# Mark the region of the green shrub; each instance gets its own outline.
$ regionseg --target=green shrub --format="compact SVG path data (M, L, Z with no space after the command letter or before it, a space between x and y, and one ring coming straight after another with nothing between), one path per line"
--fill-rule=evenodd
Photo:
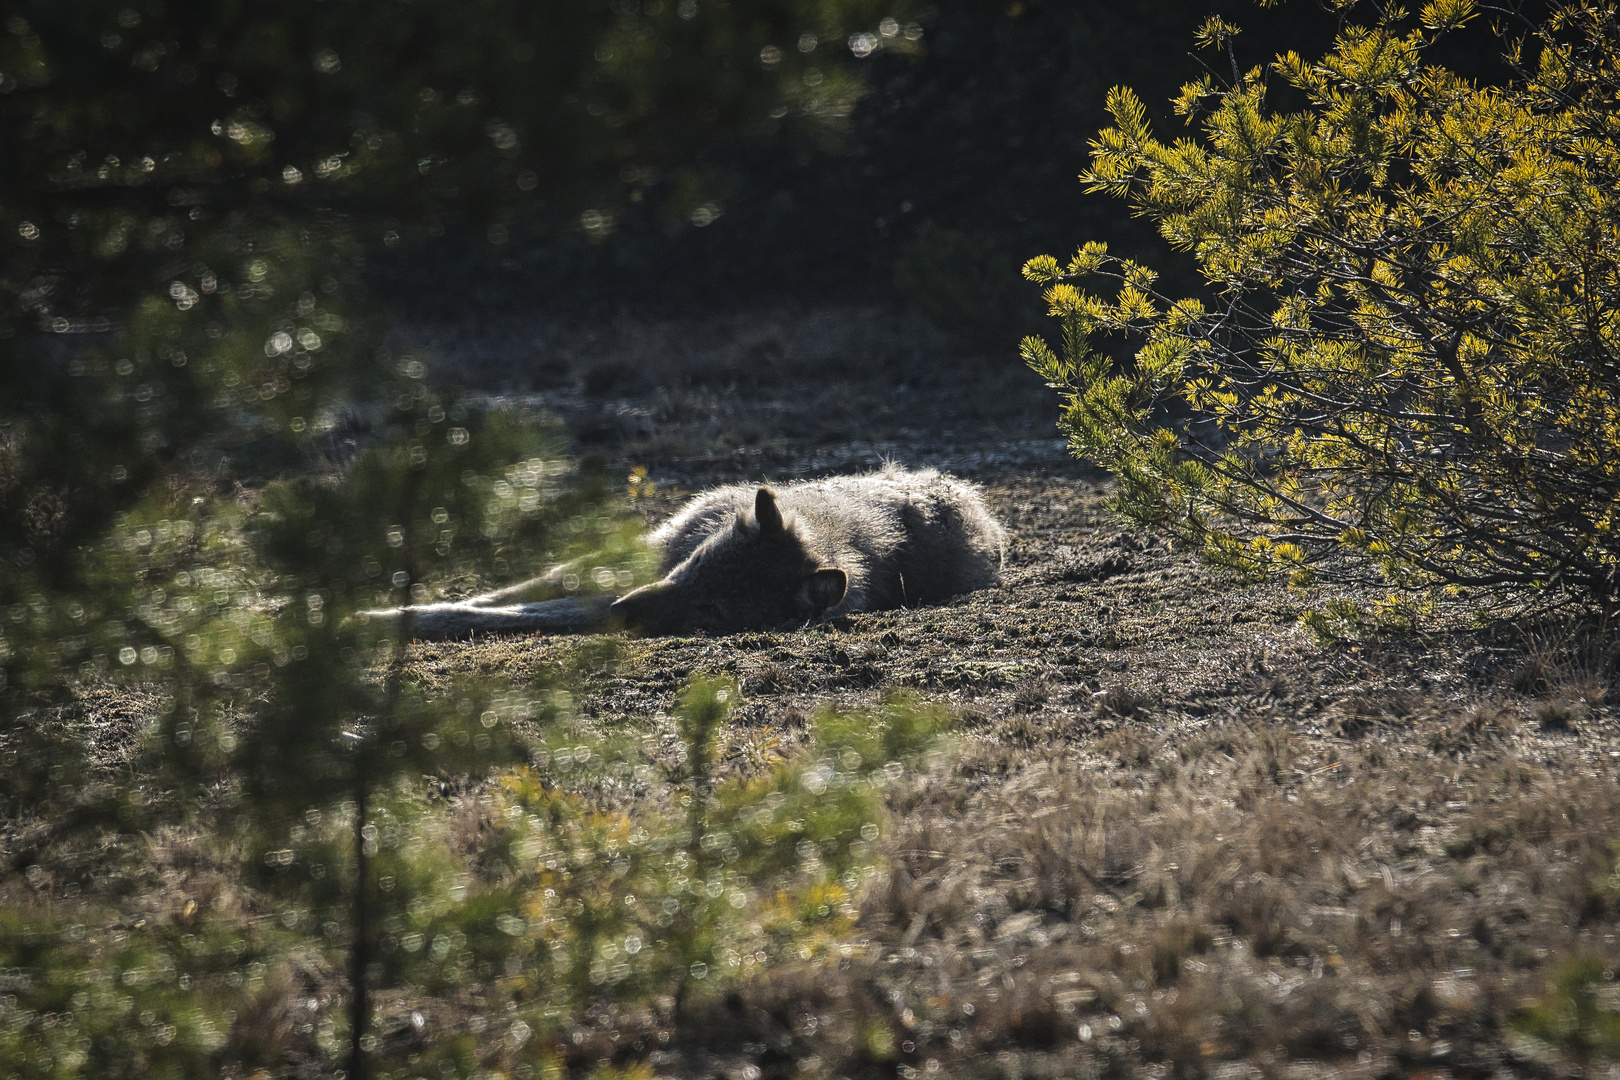
M492 814L503 826L494 843L513 873L505 893L518 901L536 958L512 979L509 989L533 1028L559 1033L603 1005L679 1010L690 993L714 993L776 965L834 962L850 953L858 891L876 865L875 844L883 830L882 789L924 764L945 730L945 714L896 697L874 712L824 711L816 717L808 747L757 774L715 779L716 738L737 697L730 681L699 678L685 688L675 711L681 749L679 764L658 783L654 767L640 754L599 757L603 767L632 772L653 789L628 809L610 810L577 787L581 747L505 777Z
M1515 1015L1513 1027L1521 1033L1582 1063L1597 1057L1612 1059L1620 1054L1620 1012L1616 1011L1612 993L1613 971L1606 972L1603 960L1588 957L1567 960L1556 968L1548 994Z
M1088 242L1067 264L1045 255L1025 265L1063 327L1060 351L1035 337L1023 342L1025 360L1067 396L1062 421L1074 448L1118 477L1117 508L1137 523L1175 533L1237 572L1481 593L1497 597L1620 609L1620 471L1620 371L1615 356L1620 142L1608 117L1620 47L1620 18L1613 4L1566 4L1507 44L1518 77L1507 87L1479 87L1428 60L1435 43L1474 18L1472 0L1436 0L1411 28L1402 9L1379 9L1368 26L1346 24L1329 54L1313 62L1290 52L1219 85L1211 75L1185 87L1176 111L1201 124L1201 138L1163 142L1151 136L1141 102L1125 87L1108 95L1115 126L1097 136L1087 187L1126 199L1177 248L1191 253L1209 286L1208 300L1159 295L1154 271ZM1095 347L1109 333L1138 340L1136 353L1119 364ZM1232 27L1211 18L1201 43L1234 52ZM1272 104L1280 82L1303 103L1287 113ZM1085 279L1116 281L1111 298L1083 291Z

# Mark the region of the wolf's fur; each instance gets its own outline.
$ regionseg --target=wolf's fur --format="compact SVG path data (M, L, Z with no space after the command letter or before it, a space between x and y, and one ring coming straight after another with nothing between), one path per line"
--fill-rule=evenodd
M610 603L607 597L499 605L514 589L462 604L432 605L372 615L411 619L410 633L421 638L454 638L482 632L581 632L624 624L652 634L698 629L722 632L781 626L839 614L930 603L997 583L1006 536L972 485L930 469L911 471L892 466L868 475L792 483L779 490L736 484L701 493L650 535L649 542L663 553L664 578Z

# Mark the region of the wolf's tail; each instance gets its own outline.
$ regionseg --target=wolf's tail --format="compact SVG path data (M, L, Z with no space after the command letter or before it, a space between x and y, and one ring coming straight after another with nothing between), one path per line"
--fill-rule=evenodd
M568 577L580 575L587 562L587 557L581 557L553 566L540 576L481 595L468 598L460 603L469 606L484 607L502 605L515 605L527 602L537 591L542 595L552 595L565 589Z
M610 628L609 608L615 600L614 596L563 597L539 602L505 605L470 603L447 603L361 612L358 616L369 621L403 625L410 639L428 641L466 639L482 634L577 634L603 631Z

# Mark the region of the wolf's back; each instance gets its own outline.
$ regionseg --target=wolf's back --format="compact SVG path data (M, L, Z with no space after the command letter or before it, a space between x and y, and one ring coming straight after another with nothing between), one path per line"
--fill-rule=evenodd
M1005 532L985 506L977 487L932 469L910 471L891 465L878 473L826 481L818 491L812 484L805 494L819 505L841 504L849 509L842 518L852 530L884 538L871 549L865 610L936 602L966 592L993 586L998 583L1005 547Z

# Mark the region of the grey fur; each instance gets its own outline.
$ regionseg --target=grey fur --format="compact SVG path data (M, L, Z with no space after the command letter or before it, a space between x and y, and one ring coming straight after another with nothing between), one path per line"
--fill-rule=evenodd
M606 598L500 605L491 602L517 593L521 587L462 603L410 608L412 636L428 638L464 637L483 632L581 632L625 624L653 634L699 629L721 632L805 623L817 618L930 603L998 583L1006 534L985 507L976 487L932 469L911 471L892 465L872 474L792 483L779 490L742 484L722 487L698 495L650 535L649 544L662 551L665 577L606 606ZM399 618L404 609L369 615Z

